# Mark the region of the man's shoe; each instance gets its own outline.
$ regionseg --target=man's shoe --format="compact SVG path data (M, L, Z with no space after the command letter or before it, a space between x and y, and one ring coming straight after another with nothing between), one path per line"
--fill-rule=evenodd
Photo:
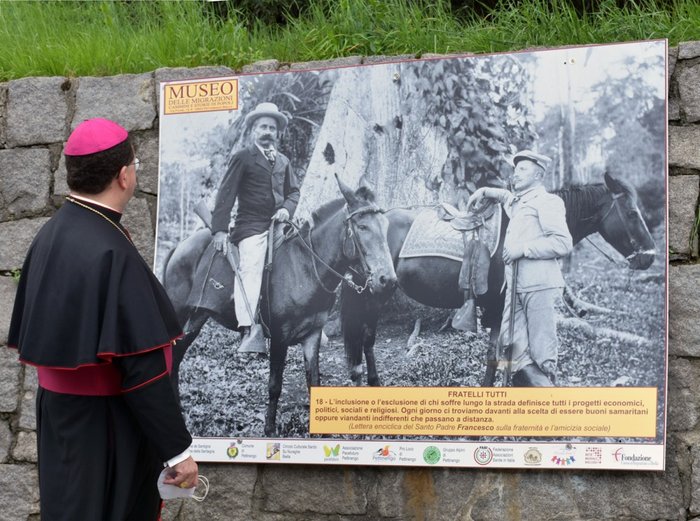
M245 326L241 328L241 342L237 352L242 353L250 353L267 354L267 349L266 342L263 333L262 328L259 324L255 324L252 326Z
M515 373L513 374L511 382L512 387L551 387L555 385L548 376L534 363L532 363L524 367Z

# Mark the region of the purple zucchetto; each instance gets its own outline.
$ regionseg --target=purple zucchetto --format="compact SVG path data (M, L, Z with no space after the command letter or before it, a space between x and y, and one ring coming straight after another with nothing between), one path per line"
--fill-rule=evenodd
M83 156L92 154L106 150L115 146L125 141L128 137L128 132L122 127L113 121L101 118L96 118L83 121L78 125L69 137L64 149L64 154L71 156Z

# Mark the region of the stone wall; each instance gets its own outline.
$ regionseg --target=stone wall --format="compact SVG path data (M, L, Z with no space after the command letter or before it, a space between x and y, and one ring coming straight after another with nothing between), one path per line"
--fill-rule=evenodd
M700 321L700 291L696 283L700 276L697 241L691 246L688 240L695 218L700 189L700 53L700 41L671 48L669 64L670 86L669 122L670 166L670 332L667 471L659 473L515 471L242 465L201 465L201 472L209 478L212 490L204 503L178 500L167 502L164 519L193 520L413 520L677 520L700 519ZM157 186L158 135L157 86L160 81L233 74L231 69L212 67L193 69L160 69L152 73L95 78L27 78L0 84L0 345L5 346L16 285L12 275L21 265L29 243L39 227L51 216L67 192L62 147L73 127L85 118L100 116L117 120L133 134L142 165L136 199L129 204L124 221L148 262L152 259ZM0 520L39 519L35 412L36 372L19 364L14 351L1 347L0 352ZM383 57L354 58L331 62L285 65L271 60L244 67L243 73L381 62Z

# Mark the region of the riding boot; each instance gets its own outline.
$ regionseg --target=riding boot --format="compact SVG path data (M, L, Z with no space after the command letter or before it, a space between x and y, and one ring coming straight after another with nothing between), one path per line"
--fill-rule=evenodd
M511 381L513 387L550 387L554 386L553 382L550 379L536 364L532 363L524 367L513 374Z
M237 352L241 353L267 354L267 348L262 328L259 324L253 324L253 326L245 326L241 327L241 342Z

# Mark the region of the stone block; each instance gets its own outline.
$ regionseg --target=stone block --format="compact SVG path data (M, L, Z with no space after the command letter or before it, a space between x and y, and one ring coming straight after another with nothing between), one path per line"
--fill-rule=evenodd
M258 466L252 465L223 465L201 464L199 468L200 474L205 476L209 479L210 487L206 500L200 503L188 500L182 503L179 519L190 521L246 521L258 517L253 515L254 494L258 475ZM297 493L299 487L297 483L295 487L283 492L293 495ZM166 507L177 508L177 503L172 501L166 501ZM164 520L170 519L164 516Z
M59 199L66 196L70 190L67 184L67 173L65 161L65 156L61 154L58 167L54 173L54 186L53 195Z
M35 367L24 365L24 380L18 425L20 429L29 430L36 430L36 397L38 385L38 377Z
M6 463L8 459L9 451L12 444L13 438L9 423L4 420L0 420L0 463Z
M0 347L0 412L14 412L17 410L20 388L20 378L21 366L18 360L18 355L16 350L5 347Z
M700 176L694 175L670 176L669 181L669 247L674 253L697 254L698 250L697 237L691 250L689 237L695 221L697 201L700 196Z
M675 97L670 97L668 104L668 113L669 121L678 121L681 119L680 110L680 104L679 100Z
M11 316L14 304L14 301L17 288L17 283L13 277L7 276L0 276L0 345L6 344L8 337Z
M680 42L678 46L678 59L690 59L700 57L700 41L690 41L688 42Z
M700 63L693 66L686 67L679 71L676 75L680 100L681 111L685 116L686 121L689 123L700 121Z
M403 61L416 60L415 55L411 54L401 54L403 55L391 56L386 56L382 55L374 56L369 56L363 57L362 62L363 65L372 65L377 64L399 62Z
M4 148L6 145L6 122L7 118L6 113L6 108L7 88L8 82L3 82L5 83L0 83L0 148Z
M479 486L481 474L455 469L446 469L441 472L427 468L421 469L407 469L402 480L402 489L403 495L401 506L405 516L409 519L429 519L437 521L448 521L459 518L463 514L466 502L475 495L475 487ZM490 480L486 479L486 483L490 484Z
M31 515L39 514L39 492L38 473L35 465L11 465L0 465L0 490L2 490L2 507L0 511L0 521L15 521L27 519Z
M129 131L152 129L157 115L154 102L156 101L152 74L146 74L131 74L108 77L85 77L80 79L76 93L75 110L71 127L71 131L84 120L97 117L101 117L113 120L121 125Z
M7 220L39 213L46 210L49 203L49 188L51 176L50 161L50 152L46 149L12 149L8 150L0 150L0 220Z
M159 68L154 72L156 99L156 110L159 111L160 103L160 86L161 82L181 81L193 80L207 78L224 77L235 76L235 70L222 66L201 66L203 67L189 68L180 67L176 68Z
M0 271L8 271L21 268L32 240L38 231L49 219L44 217L32 219L24 219L16 221L4 222L0 222Z
M278 70L280 66L280 62L275 59L271 59L267 60L263 60L255 62L251 64L247 64L242 67L242 73L254 73L273 72Z
M700 126L671 126L669 129L669 166L679 167L700 170L700 139Z
M696 444L690 448L690 458L692 462L692 470L690 487L691 491L691 499L689 509L690 515L696 515L700 514L700 447Z
M37 455L37 438L35 432L31 432L19 431L17 438L17 442L12 452L12 455L15 461L37 463L38 460Z
M668 409L667 420L668 428L674 432L694 430L700 418L700 362L683 358L670 358L669 363L668 394Z
M668 75L669 85L674 73L678 57L678 47L670 47L668 50Z
M309 518L317 514L360 515L367 513L368 499L361 475L357 470L334 467L317 467L285 466L264 467L262 483L263 487L262 510L281 513L303 514ZM303 482L303 487L298 485ZM332 502L327 498L333 498Z
M677 356L687 356L700 357L700 322L697 318L700 314L700 287L697 282L700 278L700 265L670 265L669 270L669 337L670 341L669 354Z
M134 244L146 261L149 267L153 267L153 261L155 244L154 231L147 199L143 198L138 198L134 197L129 202L125 210L122 223L128 230Z
M360 65L362 62L362 56L349 56L351 57L346 57L329 60L319 61L313 61L293 63L288 67L292 70L309 70L333 68L351 66Z
M404 495L404 486L405 474L413 469L402 469L382 468L378 469L377 482L377 493L373 503L379 516L391 518L403 518L406 514Z
M513 519L538 521L560 519L612 520L625 519L679 519L678 515L683 506L683 496L678 469L672 466L666 473L637 472L633 473L588 472L578 473L557 471L521 472L504 472L497 474L480 473L471 495L461 501L466 504L459 513L467 519Z
M154 131L149 131L134 136L133 140L136 155L141 161L140 167L137 173L138 185L138 190L154 195L158 194L158 173L159 165L158 134Z
M62 77L34 77L15 80L8 83L8 88L6 114L7 119L6 138L8 147L28 146L40 144L57 143L64 141L67 137L66 121L68 113L68 105L67 92L70 88L70 81Z

